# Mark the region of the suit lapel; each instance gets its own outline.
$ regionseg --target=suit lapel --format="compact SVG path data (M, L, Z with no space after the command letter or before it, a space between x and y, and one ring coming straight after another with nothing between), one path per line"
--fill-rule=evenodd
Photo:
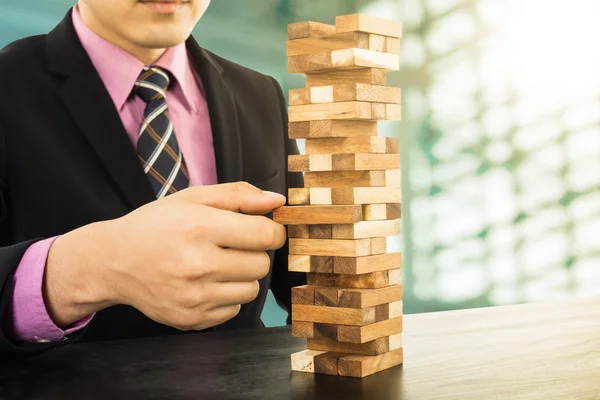
M206 94L211 123L218 178L219 183L237 182L243 179L243 173L242 144L234 95L228 83L226 75L214 56L200 47L192 36L187 42L188 52L198 71Z
M117 111L97 72L80 43L72 24L70 11L65 18L47 37L47 53L51 72L64 77L63 85L58 89L58 94L94 150L99 162L108 173L112 181L130 207L134 209L156 199L148 180L143 171Z

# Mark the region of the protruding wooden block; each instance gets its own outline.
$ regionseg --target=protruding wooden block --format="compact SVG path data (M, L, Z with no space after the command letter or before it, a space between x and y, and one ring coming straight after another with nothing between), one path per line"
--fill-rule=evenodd
M340 103L316 104L312 104L293 106L289 106L289 122L345 119L343 120L371 120L371 104L366 102L338 102Z
M306 87L309 88L316 86L323 86L339 84L356 83L384 86L387 84L387 71L382 68L360 68L362 69L348 70L344 70L316 73L308 73L306 77Z
M403 322L403 317L398 317L396 318L390 319L363 326L338 325L337 330L338 335L337 340L341 342L356 343L363 343L402 332Z
M293 23L288 25L288 39L291 40L306 38L311 37L320 37L332 35L336 33L336 27L332 25L310 21L304 21L302 22Z
M402 38L402 24L399 22L364 14L352 14L354 15L336 16L336 32L340 33L345 32L364 32L396 38Z
M401 203L401 194L400 183L399 181L395 187L336 187L331 189L331 196L333 204L362 204L385 203Z
M376 68L383 69L387 71L398 71L400 62L399 55L368 50L360 49L347 49L343 50L336 50L319 53L307 54L288 57L288 72L293 73L310 73L329 72L335 70L366 68Z
M291 297L293 304L300 304L315 305L315 296L314 287L307 285L293 287L291 291L292 296Z
M335 138L313 139L306 139L305 144L306 154L311 155L340 154L363 153L377 153L398 154L399 142L397 138L378 136L372 137Z
M292 320L332 324L338 325L343 324L346 326L364 326L376 323L376 313L375 307L360 309L355 309L336 307L330 307L299 304L292 304Z
M306 88L299 88L295 89L289 89L288 95L289 105L296 105L311 104L311 96L310 89Z
M380 288L395 285L401 284L401 275L398 270L387 270L357 275L345 274L333 274L311 273L307 274L307 281L308 285L319 286L347 288L370 289Z
M288 270L292 272L304 272L327 273L333 273L333 257L329 256L294 255L293 254L288 256Z
M371 119L376 120L392 120L397 121L401 120L401 106L402 105L398 104L371 103Z
M398 168L397 170L386 170L385 173L386 186L389 187L400 187L401 183L401 172Z
M357 205L345 206L329 205L331 206L283 206L273 211L273 219L280 224L288 225L325 224L336 224L351 223L361 221L362 217L362 207Z
M402 285L393 285L375 289L339 289L338 298L338 306L348 308L366 308L401 301L403 293Z
M309 350L338 352L341 353L363 355L379 355L402 347L402 334L397 334L390 337L383 337L370 342L360 344L354 343L348 343L338 342L334 340L326 339L312 339L310 337L307 341L307 346Z
M377 103L395 104L399 105L401 102L401 88L354 83L323 86L317 86L308 88L296 89L290 90L290 104L294 105L298 104L325 103L357 101ZM377 118L373 117L373 119L386 119L384 118Z
M289 254L294 255L334 256L353 257L372 255L372 248L371 239L347 240L319 239L289 239Z
M389 203L387 204L368 204L362 205L363 209L363 220L366 221L392 220L401 218L401 203Z
M345 376L362 378L399 365L403 363L403 348L395 350L375 356L354 355L342 357L338 359L338 375Z
M399 252L392 252L383 254L360 257L337 257L333 258L333 272L337 274L366 274L379 271L392 270L398 270L399 272L402 265L402 254ZM307 272L316 272L314 271L304 271Z
M289 40L286 43L286 52L287 56L294 56L317 53L335 50L351 49L355 48L369 50L372 40L369 34L360 32L347 32L319 37L312 37ZM383 46L385 46L385 37L383 37Z
M290 139L322 138L333 137L350 137L377 136L378 132L378 122L367 120L322 120L318 121L290 122L289 125L288 135Z
M288 188L288 204L293 205L303 205L310 204L309 195L309 190L306 188Z
M352 224L337 224L332 226L332 239L359 239L386 236L395 236L400 234L400 220L387 220L383 221L363 221Z
M305 182L305 187L310 188L342 188L346 190L361 187L400 187L400 182L395 178L395 174L389 174L389 171L357 171L307 172L304 174ZM362 203L342 203L345 204L356 204L375 203L374 198L368 198ZM341 201L338 196L337 202ZM336 199L332 201L336 204ZM394 202L392 201L384 201L387 202Z
M288 225L287 229L288 231L288 237L291 238L297 238L306 239L310 238L310 233L309 226L307 225Z
M386 37L386 52L400 55L401 53L401 42L399 38Z
M321 154L299 155L292 155L288 156L288 170L291 172L308 172L331 171L350 171L373 170L391 170L400 168L400 161L397 154L374 154L357 153L353 154ZM325 140L323 139L309 139L312 140Z
M291 359L291 367L293 371L313 373L318 373L332 375L337 375L338 363L338 359L345 354L337 354L332 352L328 352L308 350L303 351L292 354Z

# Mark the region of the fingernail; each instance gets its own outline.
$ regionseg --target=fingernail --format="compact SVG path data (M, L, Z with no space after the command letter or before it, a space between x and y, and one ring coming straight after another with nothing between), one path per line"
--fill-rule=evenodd
M286 200L286 197L278 193L270 191L263 191L263 194L271 198L279 200Z

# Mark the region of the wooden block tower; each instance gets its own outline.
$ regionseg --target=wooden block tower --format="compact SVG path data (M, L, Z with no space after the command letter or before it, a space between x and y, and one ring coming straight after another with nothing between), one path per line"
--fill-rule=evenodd
M288 226L289 246L289 271L307 272L308 285L292 289L292 328L294 336L306 338L308 349L292 355L292 370L357 377L363 377L403 363L401 253L387 253L386 237L400 234L400 171L397 139L378 136L378 120L400 120L401 89L386 86L386 72L399 69L401 27L399 23L365 15L337 16L335 26L313 22L302 22L289 25L287 47L289 72L306 74L307 88L290 90L289 138L305 140L306 155L290 155L288 165L290 172L304 172L305 187L289 189L288 205L273 212L275 220Z

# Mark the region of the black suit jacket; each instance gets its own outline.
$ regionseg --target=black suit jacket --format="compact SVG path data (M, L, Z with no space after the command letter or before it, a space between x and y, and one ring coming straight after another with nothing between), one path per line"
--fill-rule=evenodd
M50 34L27 38L13 43L0 50L0 196L0 319L6 315L8 301L12 295L13 275L26 249L35 241L62 234L92 222L117 218L155 199L151 188L110 97L74 31L70 12ZM205 88L212 127L219 183L246 181L263 189L286 194L288 187L302 187L302 175L287 173L287 154L297 153L296 142L286 139L287 125L286 105L281 88L274 79L221 58L202 48L191 38L185 43ZM176 333L180 331L155 323L131 307L117 306L99 312L87 328L58 343L13 343L0 331L0 360L31 355L78 340L99 340ZM278 304L289 312L291 305L290 287L305 283L305 275L287 272L287 247L270 252L272 263L270 274L260 282L260 293L255 301L243 306L238 316L213 330L263 327L260 318L268 289L272 289Z

